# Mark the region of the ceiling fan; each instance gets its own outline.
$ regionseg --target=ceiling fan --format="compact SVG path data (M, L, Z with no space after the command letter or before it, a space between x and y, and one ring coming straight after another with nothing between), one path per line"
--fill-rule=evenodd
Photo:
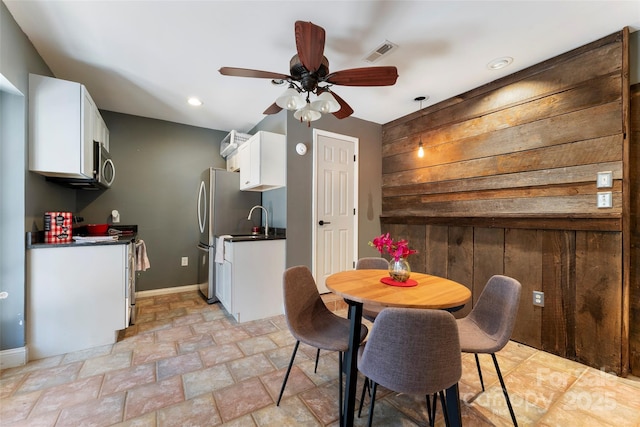
M288 82L289 86L285 93L263 112L266 114L274 114L284 109L295 110L294 117L308 124L312 121L320 118L322 113L332 113L337 119L343 119L354 113L353 109L330 88L335 85L350 86L387 86L394 85L398 77L397 70L395 66L387 66L356 68L333 72L329 72L329 62L324 55L325 37L325 29L310 22L296 21L294 29L297 52L290 60L290 75L258 70L230 67L222 67L219 71L222 75L231 76L272 79L274 83L283 82ZM309 94L314 94L319 98L311 103L309 98Z

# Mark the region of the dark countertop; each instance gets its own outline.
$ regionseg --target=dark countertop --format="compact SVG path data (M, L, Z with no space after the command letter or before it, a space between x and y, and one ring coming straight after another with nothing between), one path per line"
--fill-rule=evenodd
M137 225L111 225L108 227L128 233L119 235L117 240L97 241L76 241L61 243L44 243L44 231L26 232L26 249L52 248L91 246L109 245L128 244L137 240ZM73 227L72 236L89 237L86 230L86 226Z
M269 227L269 235L265 236L264 232L264 228L261 228L259 233L235 234L230 237L224 239L230 242L253 242L262 241L281 240L286 239L286 228Z
M258 235L237 235L230 238L224 239L230 242L257 242L264 241L281 240L285 240L287 236L276 236L272 235L266 236L263 233Z

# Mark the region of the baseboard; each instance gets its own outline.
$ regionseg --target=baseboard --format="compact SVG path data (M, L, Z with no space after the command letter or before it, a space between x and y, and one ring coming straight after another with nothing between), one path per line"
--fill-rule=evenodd
M0 370L25 365L27 362L27 348L25 347L18 348L5 350L0 351Z
M177 293L191 291L195 291L199 289L199 285L190 285L167 288L158 289L143 291L136 291L136 298L140 298L156 296L167 294Z

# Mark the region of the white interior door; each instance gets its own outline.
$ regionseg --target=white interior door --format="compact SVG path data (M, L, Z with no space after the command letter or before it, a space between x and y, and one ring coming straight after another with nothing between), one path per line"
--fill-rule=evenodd
M358 138L351 137L314 129L314 199L313 220L314 227L313 238L313 272L320 293L328 292L325 283L326 277L336 272L352 269L356 260L357 220L355 201L357 200L357 158Z

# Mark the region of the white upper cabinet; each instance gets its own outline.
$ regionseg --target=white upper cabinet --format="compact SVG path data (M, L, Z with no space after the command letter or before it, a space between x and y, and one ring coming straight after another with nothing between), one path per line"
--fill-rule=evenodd
M105 144L108 150L108 130L94 102L84 86L78 83L49 77L30 74L29 79L29 170L48 176L71 178L94 178L93 146L94 140Z
M286 186L286 140L284 135L261 131L254 135L244 144L238 148L238 152L240 171L240 189L247 191L266 191Z
M104 145L107 151L109 151L109 131L99 111L96 106L94 109L94 120L92 124L94 137L93 135L94 141L98 141Z

